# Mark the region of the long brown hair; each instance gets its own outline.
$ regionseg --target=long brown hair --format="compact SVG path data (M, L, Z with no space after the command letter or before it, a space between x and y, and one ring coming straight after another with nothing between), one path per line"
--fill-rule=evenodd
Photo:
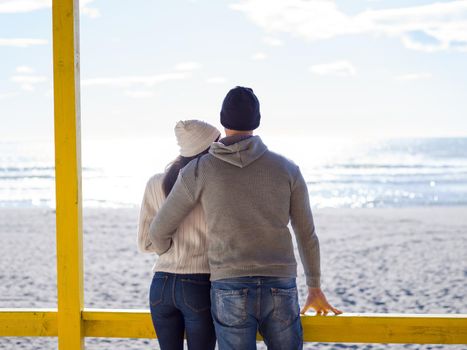
M198 162L200 157L208 153L209 149L209 148L200 153L196 155L191 157L187 157L179 156L172 162L167 166L165 175L163 181L162 186L165 196L167 197L171 191L177 179L179 173L191 160L197 159ZM216 141L219 139L217 137Z

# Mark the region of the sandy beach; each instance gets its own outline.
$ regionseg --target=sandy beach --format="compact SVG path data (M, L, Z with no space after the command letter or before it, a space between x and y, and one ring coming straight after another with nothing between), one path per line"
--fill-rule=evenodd
M345 312L414 313L467 313L467 207L429 207L425 208L377 209L330 209L316 210L314 214L321 247L322 287L330 302ZM136 251L136 235L137 209L84 209L85 303L86 307L105 308L147 308L147 297L154 257ZM0 209L0 267L0 308L56 307L55 234L55 213L49 209ZM305 349L466 349L461 345L451 345L321 344L305 344ZM86 339L86 349L158 349L156 340L106 339ZM24 338L0 338L0 349L57 349L56 339ZM299 263L300 301L304 301L306 291L302 269Z

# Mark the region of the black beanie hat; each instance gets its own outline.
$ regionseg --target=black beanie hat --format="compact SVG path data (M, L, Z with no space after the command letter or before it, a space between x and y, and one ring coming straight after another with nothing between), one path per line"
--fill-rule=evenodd
M259 102L252 89L250 88L237 86L229 91L223 102L220 114L221 118L221 124L228 129L242 131L249 131L258 128L260 121L260 107Z

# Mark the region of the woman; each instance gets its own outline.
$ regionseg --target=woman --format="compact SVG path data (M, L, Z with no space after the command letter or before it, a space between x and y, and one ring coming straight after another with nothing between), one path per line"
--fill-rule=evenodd
M154 274L150 289L150 309L153 322L161 349L166 350L183 349L185 331L189 350L207 350L215 348L216 338L210 311L210 293L209 270L207 257L206 236L207 227L202 209L199 204L184 220L173 237L173 243L170 249L158 258L153 268ZM155 175L150 178L146 186L139 219L138 238L139 251L153 253L154 249L149 238L149 227L152 220L170 192L180 171L192 160L198 158L207 153L211 143L219 139L221 133L214 127L197 119L177 122L175 132L180 149L180 154L168 167L164 173Z

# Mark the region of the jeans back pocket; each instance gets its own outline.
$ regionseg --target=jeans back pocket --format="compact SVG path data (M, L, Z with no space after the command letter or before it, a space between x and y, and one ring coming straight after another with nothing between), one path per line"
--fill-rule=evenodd
M272 297L273 301L273 318L274 318L282 322L284 327L286 327L293 323L299 316L298 293L296 287L287 289L275 288L271 288Z
M162 302L163 301L163 297L165 286L168 278L167 274L162 276L158 274L155 274L152 281L150 288L149 298L150 304L151 306L155 306Z
M247 298L248 290L246 287L245 289L229 290L217 289L213 289L213 292L215 300L215 316L219 322L227 326L234 327L243 324L247 319Z
M209 280L205 281L189 279L182 279L182 286L183 300L186 306L193 311L198 313L203 312L209 310L211 306L210 295L210 290L211 284Z

